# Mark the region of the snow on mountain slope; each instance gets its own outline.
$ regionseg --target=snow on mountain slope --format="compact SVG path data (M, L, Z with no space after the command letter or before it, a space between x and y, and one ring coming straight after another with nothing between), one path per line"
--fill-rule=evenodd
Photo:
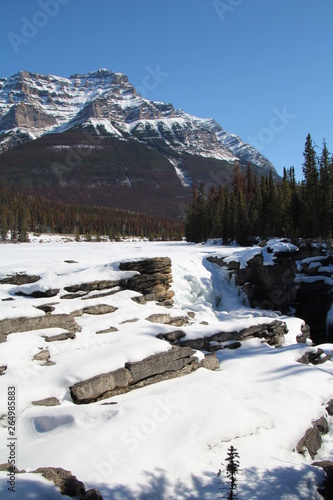
M141 306L130 299L137 292L121 291L113 295L84 300L84 305L104 303L119 307L114 313L92 317L86 314L77 318L82 329L75 339L47 344L55 366L41 366L32 361L33 356L46 345L44 337L52 332L39 330L9 335L0 352L0 365L7 365L7 371L0 378L1 403L0 414L7 414L6 397L8 385L17 388L17 432L18 444L17 467L28 471L43 466L62 467L71 471L90 488L99 488L105 500L171 500L216 498L219 494L218 469L223 467L228 448L232 443L240 454L239 498L269 500L320 499L315 487L324 479L321 470L311 466L312 460L292 451L313 421L325 413L325 404L332 396L333 363L327 362L319 367L301 365L295 361L310 347L295 342L303 321L294 318L280 317L289 327L283 348L272 348L257 338L244 342L239 350L219 350L220 371L212 372L202 368L187 376L158 383L101 402L76 406L71 399L68 387L74 382L123 365L126 360L139 360L153 353L170 349L169 343L155 338L158 333L170 331L172 327L145 321L149 315L164 312L174 316L194 311L195 317L190 324L182 328L189 338L208 335L220 331L236 331L254 324L271 322L278 317L275 313L247 307L222 270L205 260L210 255L232 258L239 248L179 243L153 243L136 241L124 243L59 243L51 242L0 246L0 278L19 272L41 275L40 286L64 289L68 284L120 277L119 260L169 256L172 261L173 285L175 303L173 309L166 309L151 302ZM15 295L17 285L0 285L1 318L25 313L27 308L37 315L36 305L55 302L55 314L83 308L80 297L69 300L35 299ZM43 479L17 475L16 481L23 500L47 487ZM55 395L61 403L56 407L32 406L31 401ZM333 459L331 438L325 438L320 458ZM1 499L13 498L7 489L5 473L0 473ZM111 325L116 326L118 331L98 336L95 332ZM0 432L3 443L8 437L6 421L1 421ZM0 464L7 461L8 449L1 447ZM58 498L56 489L49 487L51 498ZM332 344L325 345L326 352L333 351ZM216 297L220 297L219 307L214 306ZM32 291L34 284L23 286Z
M242 141L236 136L224 132L220 125L212 119L202 119L188 114L181 110L177 110L170 104L150 101L140 96L124 74L116 73L106 69L102 69L86 74L76 74L68 78L25 72L18 73L8 78L0 79L0 147L3 151L18 144L23 140L32 140L49 133L60 133L75 127L85 128L92 125L98 134L109 135L125 140L130 137L154 146L157 138L166 147L178 153L186 152L195 155L227 161L232 164L238 161L250 162L265 169L274 169L273 165L255 149Z

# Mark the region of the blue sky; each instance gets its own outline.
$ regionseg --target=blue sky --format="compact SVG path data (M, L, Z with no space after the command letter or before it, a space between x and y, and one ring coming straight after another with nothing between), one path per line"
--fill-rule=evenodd
M329 150L333 152L333 4L332 0L44 0L2 0L0 22L0 77L9 76L21 70L64 76L92 71L101 67L125 73L142 94L149 99L170 102L176 107L198 116L215 118L226 131L236 133L245 141L251 143L270 159L281 175L284 167L295 166L297 178L301 180L304 143L309 131L320 153L323 137L327 140Z

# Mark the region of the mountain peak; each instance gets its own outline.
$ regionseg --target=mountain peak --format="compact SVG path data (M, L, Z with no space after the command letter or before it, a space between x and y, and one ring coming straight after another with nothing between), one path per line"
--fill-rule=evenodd
M81 74L77 73L70 76L70 79L81 78L94 78L98 79L109 78L114 78L117 76L125 77L127 79L126 75L119 73L114 72L106 68L100 68L98 69L85 74Z

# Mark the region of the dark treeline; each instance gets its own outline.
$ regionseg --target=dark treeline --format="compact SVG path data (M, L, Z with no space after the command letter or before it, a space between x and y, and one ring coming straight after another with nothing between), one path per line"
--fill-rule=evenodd
M203 185L193 190L193 199L186 216L185 233L187 241L200 242L212 238L222 238L224 243L234 240L243 245L249 244L256 237L278 236L282 237L329 238L333 235L333 159L328 150L324 139L320 157L316 156L315 147L309 133L305 143L303 168L304 180L300 182L296 182L294 166L284 170L282 181L275 183L271 171L269 176L256 177L249 165L244 175L237 164L234 169L232 187L222 186L217 189L213 186L206 195Z
M2 185L0 189L0 240L5 241L9 236L11 241L26 241L28 237L28 232L43 233L75 234L78 240L81 234L88 240L93 236L101 237L106 236L113 240L122 237L145 237L150 239L175 240L181 240L184 234L184 225L182 221L153 217L147 215L109 208L65 204L60 202L50 201L19 191L15 188Z

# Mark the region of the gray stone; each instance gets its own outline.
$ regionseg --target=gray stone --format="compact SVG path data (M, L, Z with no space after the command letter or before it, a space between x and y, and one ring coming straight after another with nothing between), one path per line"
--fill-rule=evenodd
M298 443L295 450L299 453L304 454L306 450L308 451L312 459L313 459L321 447L322 443L321 435L328 433L328 424L324 416L318 419L319 420L314 421L312 427L308 429L302 439Z
M212 354L207 354L204 359L200 362L200 364L202 367L212 371L219 370L220 368L220 364L217 358L215 353L210 353Z
M47 314L51 314L55 309L56 308L52 305L44 304L45 305L36 306L36 310L37 309L41 310Z
M176 326L183 326L187 324L188 324L189 320L188 316L184 316L172 317L170 315L161 313L162 314L156 314L150 315L146 320L155 323L159 323L171 325Z
M320 348L316 350L318 351L309 351L304 353L302 357L297 360L299 363L307 365L311 363L311 364L315 365L322 364L331 359L332 355L331 354L327 354Z
M7 369L7 366L3 365L5 366L0 366L0 376L4 374Z
M178 341L187 336L186 335L182 330L176 330L174 331L156 335L157 338L165 340L171 343L177 342Z
M41 400L33 401L31 404L35 406L59 406L60 404L59 400L57 398L53 397L49 397Z
M40 361L47 363L48 362L50 358L50 354L48 350L47 349L43 349L34 356L33 360Z
M119 331L116 327L111 326L111 327L108 328L104 330L97 331L96 334L104 334L111 333Z
M75 333L69 332L65 332L60 334L52 336L44 337L46 342L51 342L62 341L70 339L75 339L76 337Z
M57 289L49 289L44 291L42 290L37 290L33 292L29 293L28 293L21 291L16 292L15 295L20 296L30 297L37 298L48 298L56 296L59 292L61 290Z
M99 375L73 385L70 389L71 396L74 402L78 404L96 401L101 398L110 393L115 389L128 386L133 381L130 372L125 368L121 368L117 370Z
M310 340L310 329L309 325L305 324L301 326L301 334L297 335L296 339L297 343L306 343L309 338Z
M191 356L196 353L190 348L181 348L173 346L173 348L166 352L148 357L141 361L130 363L126 363L125 366L130 372L133 378L132 383L135 383L141 380L152 377L158 374L162 374L166 372L180 370L192 361Z
M84 313L92 315L100 315L107 314L115 312L117 308L110 305L104 304L101 304L97 305L84 308L83 311Z

